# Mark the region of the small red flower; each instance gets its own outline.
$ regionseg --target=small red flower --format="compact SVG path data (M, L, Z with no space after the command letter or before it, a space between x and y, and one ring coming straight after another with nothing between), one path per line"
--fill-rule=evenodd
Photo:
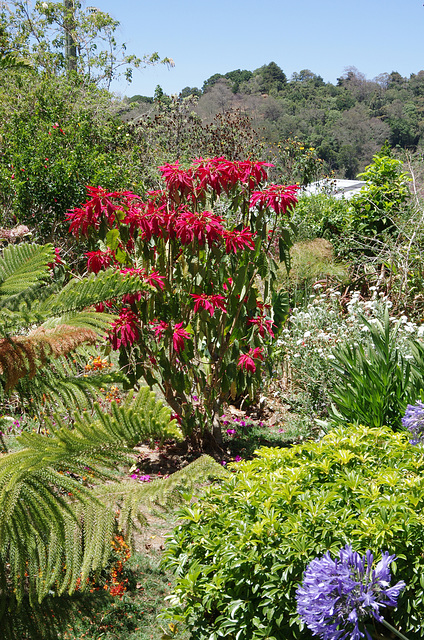
M253 373L256 371L256 366L251 356L247 354L240 354L238 362L238 366L242 369L244 369Z
M53 263L48 263L47 265L51 270L55 265L59 265L64 264L60 256L60 249L56 247L55 248L55 259Z
M123 308L120 313L117 321L112 323L112 330L110 334L110 339L113 349L117 350L122 346L130 346L139 338L138 321L138 316L129 309Z
M88 272L92 272L96 274L100 272L103 268L107 268L113 264L114 257L111 251L105 252L98 250L99 251L88 252L85 254L87 258L87 268Z
M168 328L169 324L163 321L158 322L160 323L152 322L151 324L154 330L155 334L155 336L159 339L161 339L164 333Z
M174 325L173 340L173 346L176 353L179 353L185 349L185 340L191 337L189 333L184 329L182 328L183 322Z
M226 313L225 304L225 297L221 295L216 294L210 295L203 294L199 295L194 294L190 294L195 301L194 310L196 312L200 309L198 308L203 308L209 312L211 317L213 316L216 308L220 309Z
M297 185L286 186L273 184L260 191L253 192L250 201L250 207L253 208L255 206L264 207L268 207L274 210L278 214L286 214L287 210L295 207L298 201L296 196L296 192L300 187Z
M253 234L247 227L239 231L238 230L228 231L224 231L223 236L225 240L226 248L226 253L228 254L233 251L235 254L239 249L242 250L248 248L252 250L255 248L253 237L255 236Z
M238 362L238 366L242 369L244 369L253 373L256 371L256 366L254 360L255 359L263 360L263 351L262 347L258 347L249 349L249 353L245 354L240 354Z
M261 316L248 320L248 323L258 326L258 331L261 337L265 337L265 330L273 339L275 336L272 330L273 325L272 321Z

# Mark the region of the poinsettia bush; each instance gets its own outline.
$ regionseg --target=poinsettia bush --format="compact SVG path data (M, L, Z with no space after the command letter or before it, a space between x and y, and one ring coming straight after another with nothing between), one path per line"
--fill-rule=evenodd
M141 377L150 385L158 385L180 421L184 434L195 437L213 431L216 437L220 437L219 419L222 405L229 396L253 395L261 382L262 367L285 313L286 296L273 290L278 267L271 250L283 217L290 226L289 215L296 203L297 186L267 185L267 162L228 161L222 157L207 160L198 159L185 169L177 163L160 166L165 189L149 192L144 199L131 192L108 192L101 188L88 188L88 201L69 212L70 230L75 236L89 238L93 246L87 257L87 270L96 272L114 265L123 272L137 274L146 286L146 293L125 297L114 311L120 313L109 338L112 348L119 351L121 365L134 385ZM279 240L279 258L287 260L290 236L286 232Z
M296 592L308 564L329 551L334 558L348 544L362 555L369 549L378 561L386 551L397 556L391 566L392 584L403 581L407 584L396 609L388 607L380 611L385 619L412 640L424 637L422 622L424 615L424 517L424 449L409 442L411 434L393 433L390 429L356 426L335 428L319 442L310 442L285 449L261 448L254 460L234 464L234 473L226 480L212 486L202 500L185 506L179 514L180 522L169 538L165 550L165 565L177 572L176 584L165 615L186 622L195 640L226 638L230 640L280 640L311 639L311 632L302 626L296 610ZM371 620L366 620L373 637L383 637L383 628L374 628Z

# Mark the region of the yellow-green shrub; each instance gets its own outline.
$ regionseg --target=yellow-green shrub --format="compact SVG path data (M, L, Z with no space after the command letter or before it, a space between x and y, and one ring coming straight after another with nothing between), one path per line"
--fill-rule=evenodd
M179 577L171 601L170 615L185 619L197 640L214 640L223 637L233 640L310 638L310 633L300 628L296 612L295 592L307 563L329 549L333 555L349 542L361 554L370 548L377 558L383 550L396 554L397 560L392 566L396 581L402 579L407 585L396 610L387 612L386 619L413 639L424 637L421 621L424 617L424 514L424 450L410 444L406 433L395 433L385 428L359 427L337 428L317 443L307 443L287 449L261 449L256 459L239 465L235 474L222 484L213 487L201 502L187 506L182 512L180 525L175 529L166 549L165 562L175 568Z

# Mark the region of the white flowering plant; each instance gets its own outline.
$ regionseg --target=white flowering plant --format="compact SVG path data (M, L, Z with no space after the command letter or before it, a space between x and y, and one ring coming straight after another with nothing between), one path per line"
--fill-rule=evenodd
M295 308L277 343L277 348L274 354L274 362L282 361L287 382L287 390L292 399L296 400L306 414L324 417L331 413L333 420L338 421L337 412L332 409L332 404L338 406L346 390L347 379L343 367L346 365L339 362L339 354L348 348L354 351L363 349L365 354L371 351L376 352L372 338L374 326L379 333L387 318L392 355L402 361L399 380L404 380L405 370L409 370L408 363L414 364L414 345L419 348L424 332L424 326L411 321L404 315L399 318L389 315L393 303L376 287L371 287L372 299L364 300L359 292L354 292L347 300L336 290L317 284L307 306L303 308ZM419 387L417 375L413 375L414 385ZM352 409L349 413L349 420L356 406L352 400ZM369 381L364 378L365 389Z

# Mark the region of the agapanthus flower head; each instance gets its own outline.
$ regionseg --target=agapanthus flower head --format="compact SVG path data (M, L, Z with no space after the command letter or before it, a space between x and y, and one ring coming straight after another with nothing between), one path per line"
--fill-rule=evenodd
M412 433L413 437L410 442L415 445L424 442L424 403L418 400L414 405L407 405L406 411L404 416L402 419L402 425Z
M395 586L390 586L391 575L389 565L396 557L384 551L380 561L374 566L374 558L371 551L367 550L364 556L360 556L349 544L338 552L340 557L333 559L328 551L323 557L314 559L307 567L304 573L302 585L298 587L296 595L298 612L300 617L313 634L325 640L359 640L363 638L372 639L364 624L370 617L379 621L383 620L381 610L387 607L395 607L400 593L405 587L405 582L399 581Z

